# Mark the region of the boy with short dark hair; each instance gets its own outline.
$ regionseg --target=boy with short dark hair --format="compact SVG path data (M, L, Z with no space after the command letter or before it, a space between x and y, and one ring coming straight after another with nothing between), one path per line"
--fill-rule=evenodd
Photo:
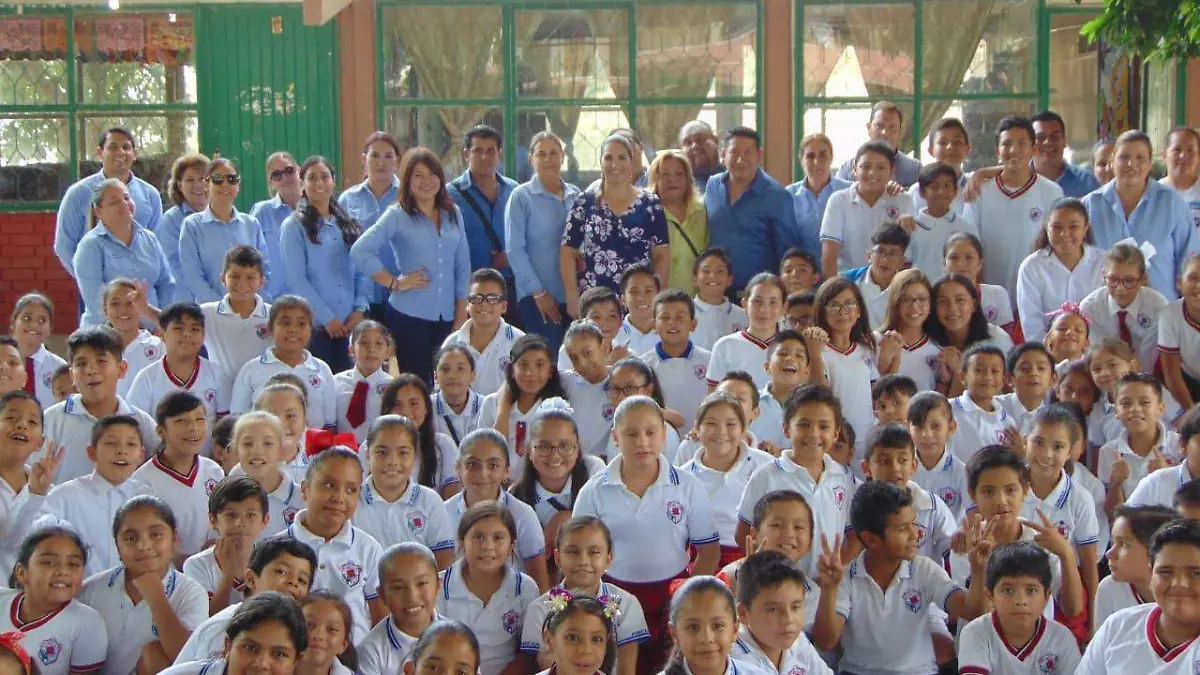
M962 214L963 202L960 192L960 168L939 160L923 167L919 175L917 184L910 189L917 211L914 217L916 224L907 253L907 258L915 268L925 270L937 270L942 268L945 245L950 236L961 231L978 236L978 230L974 223Z
M763 551L751 555L744 560L737 593L738 635L730 656L736 662L748 663L769 673L819 675L833 675L833 671L827 666L802 630L793 632L795 627L803 626L804 610L811 585L806 575L783 552Z
M654 370L667 407L681 412L684 418L684 429L690 429L693 424L696 410L706 395L706 376L711 353L695 345L689 337L696 328L695 307L692 298L683 289L667 289L657 295L653 301L654 333L659 339L655 347L640 357Z
M250 246L237 246L226 252L221 279L227 291L223 300L201 304L205 320L205 346L209 359L220 366L226 389L232 392L232 385L242 366L251 359L258 358L273 339L268 323L270 307L258 294L265 282L265 267L262 253Z
M709 247L699 253L693 267L693 281L698 291L694 301L696 312L697 326L692 339L700 347L710 351L719 338L746 329L750 323L746 311L727 297L726 293L734 281L732 259L722 247Z
M560 372L560 379L568 399L574 411L581 454L603 456L606 452L612 426L612 408L608 396L608 356L611 348L600 327L589 319L580 319L571 323L563 334L562 349L566 351L572 365L571 369Z
M1172 506L1175 494L1180 487L1200 478L1200 418L1200 407L1195 407L1186 413L1179 421L1179 445L1184 454L1184 459L1176 466L1163 467L1151 473L1141 480L1125 502L1130 505L1155 505Z
M507 323L504 318L508 305L508 287L504 275L494 269L484 268L475 270L470 277L467 297L469 318L461 328L447 336L441 347L458 344L468 347L475 359L476 378L473 387L482 397L498 391L505 380L510 350L515 341L525 335L523 331Z
M867 266L845 271L841 275L857 284L865 302L869 325L874 328L882 325L886 316L888 295L887 290L893 278L905 265L906 252L911 241L911 236L906 229L897 223L882 223L871 236L870 240L872 247L866 252Z
M978 344L969 348L962 358L962 369L964 373L964 393L951 400L957 431L949 442L949 446L954 454L966 464L981 447L1005 442L1009 437L1009 429L1015 427L1013 420L1002 407L995 402L995 397L1003 391L1005 368L1005 355L999 348L984 344Z
M1162 399L1162 384L1150 374L1129 372L1115 384L1114 394L1116 414L1122 428L1118 436L1101 447L1098 455L1097 476L1107 487L1106 509L1110 512L1132 495L1143 480L1156 471L1177 465L1182 459L1180 436L1162 421L1165 409Z
M607 361L610 365L629 356L636 356L625 346L618 345L616 341L622 326L621 300L617 294L605 286L597 286L584 291L580 296L580 318L589 320L597 325L602 333L608 350ZM573 369L564 344L559 350L557 364L558 370L565 371Z
M758 440L758 447L776 456L790 445L783 431L783 406L791 392L808 382L810 374L810 359L806 342L799 332L789 329L779 331L768 351L768 359L765 367L772 380L759 393L759 416L748 426Z
M626 312L621 328L614 340L614 346L626 346L632 356L640 356L653 350L659 339L655 329L654 299L662 289L661 281L647 262L626 268L620 279L621 299Z
M819 265L814 255L810 252L800 248L795 247L787 249L781 258L779 275L787 288L788 294L810 291L815 291L820 282Z
M60 403L66 400L71 394L78 393L73 381L69 365L62 365L55 370L52 376L51 385L54 397L54 403Z
M0 396L13 391L26 389L28 380L24 359L21 355L20 349L16 339L8 335L0 335Z
M781 320L781 326L786 329L794 330L798 332L815 325L815 290L808 290L789 294L785 301L784 315Z
M937 121L929 135L927 150L936 163L948 165L955 173L956 196L952 204L953 212L961 214L965 205L962 192L969 180L963 169L963 165L970 153L971 148L968 131L960 119L949 117ZM922 194L919 174L918 179L908 190L918 211L928 205ZM940 269L940 263L932 269Z
M993 398L1011 418L1013 423L1022 434L1027 434L1031 429L1033 418L1038 409L1045 404L1047 394L1053 387L1057 380L1053 358L1041 342L1031 341L1020 344L1012 349L1005 360L1006 380L1012 388L1012 392L999 394Z
M1179 486L1173 498L1173 506L1178 516L1185 519L1200 520L1200 479L1195 479L1186 482Z
M923 488L932 492L944 501L958 523L969 504L965 464L949 450L949 441L957 429L949 400L939 392L928 391L918 394L909 401L906 418L910 434L913 439L918 461L913 481Z
M894 422L903 424L906 418L909 402L917 393L917 384L910 378L903 375L891 374L876 380L872 387L872 395L873 407L877 424L881 425Z
M244 572L248 567L255 543L269 519L268 494L258 482L244 475L228 477L218 483L210 495L208 505L208 518L211 529L218 533L213 545L191 556L183 563L182 571L202 585L208 593L210 615L216 614L232 603L240 602L245 596Z

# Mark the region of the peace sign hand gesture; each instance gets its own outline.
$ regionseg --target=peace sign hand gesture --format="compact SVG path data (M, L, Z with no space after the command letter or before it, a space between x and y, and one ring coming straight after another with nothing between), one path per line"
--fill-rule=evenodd
M973 514L976 516L968 527L969 531L967 538L970 543L969 554L970 563L973 569L980 570L985 570L991 552L995 546L994 532L996 525L995 518L991 521L985 521L977 514Z
M821 537L822 553L819 558L818 567L818 583L822 591L835 590L840 586L844 577L846 567L841 558L841 536L836 534L832 547L827 538L823 533Z
M1021 518L1020 522L1036 531L1035 541L1048 551L1058 556L1064 565L1069 561L1074 566L1073 547L1039 507L1036 512L1041 523Z
M31 493L40 496L45 496L53 485L53 481L65 455L65 447L55 445L54 440L48 440L46 454L31 467L28 486Z

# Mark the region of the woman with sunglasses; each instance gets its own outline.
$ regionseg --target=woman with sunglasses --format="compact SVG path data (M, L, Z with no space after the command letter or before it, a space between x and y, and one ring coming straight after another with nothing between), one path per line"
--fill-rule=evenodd
M221 278L226 253L235 246L247 245L262 251L265 276L270 279L270 259L266 242L259 221L252 216L238 211L234 203L239 192L241 179L233 162L223 157L210 162L205 173L205 181L208 186L209 205L204 211L190 215L184 220L179 243L181 281L196 303L220 301L226 294Z
M396 203L399 185L398 170L402 154L398 140L388 132L376 131L366 138L361 156L364 181L348 188L338 196L338 204L360 223L364 231L373 225L390 205ZM368 314L372 319L382 322L388 298L388 289L373 283L369 298L370 308ZM380 258L386 270L396 274L398 269L390 247L384 247L380 252Z
M266 253L273 265L273 275L259 292L266 301L295 290L289 289L280 249L280 238L283 221L295 211L300 201L302 189L299 176L297 160L288 152L280 151L271 154L266 161L266 177L272 198L256 203L249 213L260 222L267 245Z

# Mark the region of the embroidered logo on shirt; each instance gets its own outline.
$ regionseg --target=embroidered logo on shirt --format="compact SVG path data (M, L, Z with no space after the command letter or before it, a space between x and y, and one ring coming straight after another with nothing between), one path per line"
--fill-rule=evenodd
M1037 663L1039 673L1043 675L1058 675L1060 659L1058 655L1054 653L1050 653L1042 656Z
M289 525L293 523L295 517L298 512L298 509L293 507L285 507L283 510L283 517L285 522Z
M411 511L407 517L407 523L410 530L414 533L421 533L425 529L426 521L424 514L416 511Z
M511 358L508 356L502 356L499 361L499 367L502 372L506 371L511 362Z
M844 488L840 486L836 486L832 488L832 494L834 501L836 507L840 510L842 509L845 502L846 494Z
M1067 522L1063 520L1059 520L1055 525L1055 528L1058 533L1065 538L1068 535L1069 529Z
M614 418L615 411L615 407L610 404L604 404L602 409L602 413L603 417L606 422L612 422Z
M918 547L923 546L925 542L927 534L927 529L923 525L917 524L918 540Z
M206 480L204 484L205 488L205 494L210 497L214 491L218 483L216 479L211 478Z
M144 354L146 359L151 360L157 360L159 356L158 348L154 345L146 345L144 349Z
M915 588L911 588L902 593L902 598L905 605L911 612L918 613L923 609L922 594L920 590Z
M268 324L262 323L255 328L258 339L263 340L267 339L270 333Z
M41 641L38 650L38 659L44 665L50 665L55 663L63 652L62 644L52 637Z
M787 675L807 675L807 669L801 666L794 666L788 671Z
M888 206L886 209L886 214L889 219L896 219L899 215L899 209L894 206Z
M958 507L959 495L955 489L951 487L945 487L939 492L939 496L946 504L952 508Z
M693 371L695 376L699 379L703 380L706 378L707 370L706 366L702 364L699 364L694 367Z
M211 388L204 391L204 398L206 402L210 404L214 403L217 393L218 392L214 389Z
M1139 313L1137 317L1137 322L1140 327L1144 329L1149 328L1152 322L1149 316Z
M514 610L510 610L503 615L502 620L504 630L510 634L514 634L520 625L521 617L519 613Z
M1036 207L1030 208L1029 214L1030 220L1033 222L1040 223L1043 214L1040 208Z
M358 585L361 581L362 567L353 561L344 562L338 569L342 579L348 586L353 587Z
M310 377L309 382L311 388L315 389L319 389L321 386L321 381L320 376L314 375Z
M43 386L48 387L52 386L53 376L53 372L48 372L43 375L42 380Z
M998 311L995 307L989 306L984 308L985 316L989 322L994 322L998 315Z
M382 396L383 392L387 389L388 382L382 382L377 384L375 388L376 395Z
M932 370L936 369L938 366L939 357L936 355L932 355L925 358L925 363L928 368Z
M675 524L679 524L683 519L685 511L683 506L679 501L673 500L666 503L666 511L669 519Z

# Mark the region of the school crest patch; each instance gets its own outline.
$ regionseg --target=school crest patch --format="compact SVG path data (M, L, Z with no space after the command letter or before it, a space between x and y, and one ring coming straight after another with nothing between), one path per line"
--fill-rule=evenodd
M1137 322L1140 327L1144 329L1149 328L1152 322L1149 316L1139 313L1137 317Z
M318 375L314 375L309 378L309 384L312 389L319 389L321 386L321 379Z
M256 335L260 340L264 340L270 335L269 327L267 323L261 323L255 329Z
M998 312L997 308L989 306L984 308L984 313L989 322L994 322L998 316Z
M923 546L925 542L927 535L927 528L917 523L916 527L918 534L918 547Z
M923 609L922 594L920 590L915 588L911 588L902 593L902 599L907 609L914 613L918 613Z
M1029 212L1029 215L1031 222L1040 223L1043 215L1043 213L1041 209L1037 207L1032 207Z
M43 386L48 387L52 387L53 376L53 372L48 372L43 375L41 379Z
M62 643L52 637L41 641L38 648L38 659L44 665L48 666L55 663L61 655L63 651Z
M212 497L211 496L215 489L218 483L216 479L211 478L206 480L204 485L205 489L206 496Z
M285 522L289 525L293 523L296 515L299 509L292 507L284 507L282 514Z
M416 533L420 533L424 531L427 521L425 516L423 513L416 511L411 511L407 516L407 523L411 532Z
M499 366L501 371L506 371L508 367L511 363L511 358L508 356L502 356L499 361Z
M886 209L886 214L889 219L896 219L899 215L899 209L895 206L888 206Z
M1050 653L1042 656L1037 662L1038 672L1042 675L1056 675L1059 671L1060 657L1054 653Z
M602 413L603 419L607 422L612 422L614 418L615 412L615 407L610 404L605 404L602 408Z
M380 382L375 387L375 391L376 395L381 396L386 389L388 384L387 382Z
M939 359L937 355L931 355L926 357L925 364L928 368L932 370L936 370L938 366Z
M800 666L794 666L788 671L787 675L807 675L807 668Z
M519 627L521 618L519 614L514 610L510 610L503 615L502 620L504 630L510 634L514 634Z
M668 517L673 524L679 524L683 519L685 512L684 506L677 500L667 501L665 506Z
M1055 524L1055 528L1059 535L1063 536L1065 539L1068 535L1069 527L1065 520L1060 520Z
M157 360L161 355L157 346L153 345L146 345L144 348L144 355L147 360Z
M338 568L342 579L348 586L353 587L357 586L361 582L362 576L362 567L353 561L347 561Z
M702 364L697 364L693 369L694 374L697 379L705 380L707 372L707 367Z
M846 493L844 488L840 486L836 486L832 488L832 493L835 505L840 510L843 508L846 497Z
M204 391L204 398L205 402L210 404L214 403L217 393L218 392L214 389L211 388Z
M957 508L960 497L958 493L953 487L944 487L940 492L938 496L949 506L952 508Z

